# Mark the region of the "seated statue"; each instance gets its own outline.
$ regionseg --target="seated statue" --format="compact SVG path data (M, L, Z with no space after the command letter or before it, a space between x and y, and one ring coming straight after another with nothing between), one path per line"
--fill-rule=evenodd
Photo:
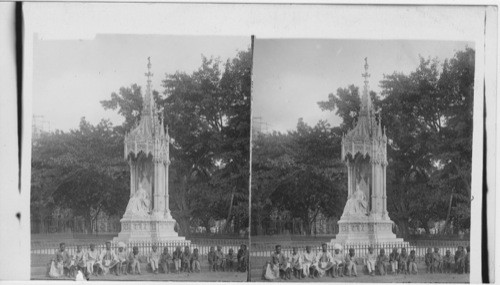
M343 216L366 216L367 212L368 204L364 192L361 187L366 190L367 186L362 179L361 183L357 183L356 190L351 196L348 200L346 204L344 209Z
M130 199L125 212L125 215L138 216L146 216L150 214L151 208L150 210L151 202L149 196L145 189L143 187L140 183L138 189Z

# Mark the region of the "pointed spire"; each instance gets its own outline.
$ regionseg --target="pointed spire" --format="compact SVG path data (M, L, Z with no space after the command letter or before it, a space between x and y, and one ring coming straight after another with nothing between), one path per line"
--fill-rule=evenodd
M148 72L146 73L145 74L147 78L147 83L146 92L144 97L143 108L143 114L148 115L153 115L153 108L154 104L151 85L153 73L151 71L151 64L150 57L148 57L148 65L147 63Z
M372 113L372 104L371 99L369 93L369 82L368 77L369 79L370 75L368 72L368 68L369 66L367 61L367 57L365 57L365 63L364 67L365 71L362 75L364 78L364 84L362 97L361 102L361 112L363 115Z

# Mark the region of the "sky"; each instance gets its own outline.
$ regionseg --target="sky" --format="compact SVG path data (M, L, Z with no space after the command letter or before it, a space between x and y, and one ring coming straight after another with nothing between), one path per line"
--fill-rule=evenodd
M448 41L373 40L294 39L256 39L254 44L252 109L254 120L254 128L256 122L260 121L264 123L260 128L264 131L277 131L284 132L295 129L299 118L303 118L304 122L314 127L319 120L325 120L332 126L338 126L342 120L332 112L322 111L316 102L327 101L329 93L336 93L337 88L344 88L352 84L359 87L363 87L364 57L368 58L370 78L370 89L378 93L380 92L379 82L383 79L383 74L388 75L397 72L408 74L418 67L420 60L419 56L437 58L442 62L447 58L452 58L456 51L464 50L466 46L474 48L473 43Z
M165 77L165 72L170 74L180 71L190 73L201 67L201 55L219 57L224 62L229 58L234 58L238 51L247 50L251 45L251 37L190 36L139 35L96 35L93 39L79 40L43 40L35 36L33 47L33 115L43 116L44 128L53 131L57 129L65 131L78 128L81 117L96 125L102 119L109 119L115 125L121 124L124 120L116 111L106 110L101 106L100 101L110 99L112 92L118 92L119 88L136 84L144 87L146 83L147 57L151 56L153 79L153 89L163 92L161 82Z

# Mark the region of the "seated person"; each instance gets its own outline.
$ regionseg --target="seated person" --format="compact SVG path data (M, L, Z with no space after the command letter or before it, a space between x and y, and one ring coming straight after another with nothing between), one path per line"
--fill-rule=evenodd
M246 272L248 265L248 252L247 247L244 243L240 246L240 250L239 248L237 256L238 267L238 271L242 272Z
M408 257L408 267L409 265L408 271L411 275L411 273L417 274L418 272L416 261L416 257L415 250L411 250L410 253L410 255Z
M224 253L222 252L222 248L221 246L217 246L217 249L215 253L215 266L217 271L224 271L224 265L223 267L224 257Z
M399 270L400 272L404 272L405 276L408 272L408 254L405 247L401 249L401 253L399 256L398 264Z
M128 257L128 262L131 268L131 274L141 274L140 265L139 255L139 251L137 246L134 246L132 252L131 251Z
M271 261L268 261L264 267L263 277L267 280L275 280L281 277L281 278L286 279L286 267L287 263L284 256L281 252L281 246L276 244L275 251L271 256Z
M464 273L465 271L465 255L463 246L459 246L458 249L455 254L455 260L456 272L460 274Z
M388 256L386 254L385 256L385 251L384 249L380 249L380 253L377 257L377 262L376 266L378 270L380 275L386 275L387 273L387 264L389 260Z
M353 275L352 274L355 276L357 276L357 272L355 256L355 250L352 248L350 248L349 251L350 252L346 255L345 262L347 269L348 273L347 273L349 277Z
M148 257L148 261L151 267L151 269L154 274L158 274L159 265L160 257L161 254L160 253L158 250L156 245L152 245L152 250L149 255Z
M209 267L209 271L216 271L216 257L215 248L212 246L209 251L207 258L208 258Z
M234 250L231 248L230 248L227 255L226 256L224 262L225 266L225 270L229 271L233 271L235 270L236 260L236 255L234 254Z
M283 265L282 263L280 270L280 274L281 274L283 279L286 279L291 280L291 272L292 274L291 262L290 257L285 257L285 261Z
M115 253L111 248L111 242L109 241L107 242L106 243L106 249L101 252L98 263L99 267L100 270L102 275L105 275L114 270L116 271L118 263L117 257Z
M332 255L327 249L327 244L323 242L321 251L317 254L316 259L317 263L316 267L317 277L323 277L324 275L328 275L329 272L332 277L334 277L334 260Z
M364 262L367 267L368 271L368 273L372 276L376 275L375 274L375 267L377 260L377 256L375 252L374 251L372 246L371 245L368 249L368 252L365 257Z
M389 258L389 262L391 266L392 274L394 275L398 273L398 264L399 256L398 249L394 247L392 253L390 253Z
M425 257L426 273L432 273L432 269L433 259L432 249L428 247L427 252L425 255Z
M55 257L50 261L48 273L49 277L55 278L62 277L66 275L67 274L65 273L70 271L71 263L71 258L67 251L66 252L65 243L63 242L64 243L60 243L59 249L56 253Z
M95 249L95 244L90 244L90 250L88 250L85 254L85 259L87 274L91 275L89 274L97 275L98 267L99 255L100 257L99 251Z
M182 254L181 247L179 246L177 246L175 251L173 253L172 258L174 265L174 267L178 275L180 273L182 260Z
M201 265L199 259L200 259L199 255L199 251L198 248L195 248L192 255L191 254L191 258L190 263L191 261L191 266L192 272L201 272Z
M337 245L334 245L334 254L332 255L333 263L333 276L331 277L339 277L337 276L343 277L344 273L344 257L341 252L341 248L342 248L339 244L335 244Z
M162 269L164 274L165 273L170 273L170 261L172 258L168 251L168 247L164 247L163 252L160 257L160 266Z
M433 272L438 272L438 271L442 273L442 257L440 253L439 252L439 248L435 247L434 250L433 254L432 269Z
M72 265L70 269L70 276L75 277L76 277L77 272L80 271L84 274L86 269L85 258L85 254L82 249L82 245L77 245L77 250L73 256L72 257Z
M294 277L300 279L302 278L302 271L303 273L302 266L302 262L303 262L301 254L299 254L296 247L293 247L293 251L292 253L290 262Z
M315 273L316 269L315 270L316 264L316 256L315 254L311 252L311 248L310 246L306 246L306 252L302 254L302 276L305 277L310 276L308 277L314 278Z
M128 255L125 249L126 245L122 242L118 242L118 250L116 254L117 260L118 261L116 273L118 275L123 273L123 274L127 275L128 267Z
M452 269L453 259L451 255L451 251L450 250L446 250L446 254L444 255L442 259L443 263L443 272L446 273L451 273L452 271Z
M189 246L185 246L184 251L182 254L181 263L181 271L186 272L191 272L190 264L191 254Z

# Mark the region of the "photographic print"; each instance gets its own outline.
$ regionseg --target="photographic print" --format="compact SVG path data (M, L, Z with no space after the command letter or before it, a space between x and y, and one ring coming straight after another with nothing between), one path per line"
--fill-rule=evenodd
M46 39L35 34L33 41L33 109L31 179L31 279L137 281L246 281L248 260L249 206L250 98L252 54L250 37L98 34L84 39Z
M471 184L475 57L474 41L318 39L257 39L254 44L252 123L251 281L346 282L414 282L418 283L435 282L469 283L470 268Z
M2 27L5 49L2 64L1 122L2 190L2 251L7 258L0 269L1 280L40 280L63 283L84 280L103 282L253 282L466 283L494 282L495 200L495 151L498 46L498 8L490 3L428 5L392 2L349 5L338 2L310 4L304 3L178 3L65 3L31 2L4 4L0 19L11 23Z

